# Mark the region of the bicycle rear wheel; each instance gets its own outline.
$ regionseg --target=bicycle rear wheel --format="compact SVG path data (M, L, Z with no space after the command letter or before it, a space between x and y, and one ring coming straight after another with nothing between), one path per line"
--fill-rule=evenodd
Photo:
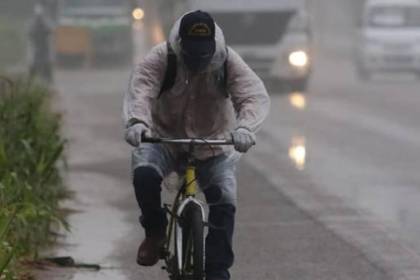
M204 227L202 211L200 206L195 203L189 203L183 212L182 226L183 238L183 272L182 270L183 279L202 280L204 279Z

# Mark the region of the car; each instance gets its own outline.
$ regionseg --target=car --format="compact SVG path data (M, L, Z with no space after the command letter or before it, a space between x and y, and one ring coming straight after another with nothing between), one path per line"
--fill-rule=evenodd
M102 61L107 59L116 58L122 61L131 61L133 49L131 8L129 0L59 0L58 15L55 33L55 50L58 58L72 57L81 57L86 65L90 65L95 61Z
M356 67L358 75L362 79L369 79L374 73L381 72L408 72L415 73L420 79L420 0L368 0L365 4L363 14L358 51L356 58Z
M232 1L214 0L202 2L192 7L208 11L222 28L229 46L236 50L261 78L268 81L280 82L287 85L289 89L297 91L305 91L311 73L312 63L312 35L306 1L302 0L279 1L275 0L262 0L258 1L240 0Z

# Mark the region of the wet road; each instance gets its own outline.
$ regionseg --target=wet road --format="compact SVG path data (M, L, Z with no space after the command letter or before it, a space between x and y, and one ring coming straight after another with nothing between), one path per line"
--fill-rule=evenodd
M416 218L420 210L417 203L420 194L419 155L419 129L416 124L420 99L416 91L419 82L408 78L379 78L373 82L362 84L354 78L351 63L344 58L339 64L336 59L319 56L318 67L324 71L316 71L308 93L282 93L272 90L272 111L258 138L258 145L243 161L238 174L240 183L237 231L235 242L237 258L233 273L234 279L420 279L420 244L417 239L420 229L420 224ZM65 206L81 211L69 217L74 229L55 251L54 255L71 255L79 262L98 263L105 267L99 272L75 271L62 271L68 279L166 279L164 273L157 267L150 269L138 268L134 261L137 245L143 236L137 221L138 211L130 182L129 163L130 148L121 140L122 128L120 119L121 97L129 73L126 69L93 72L75 71L60 72L58 76L60 94L57 101L65 116L65 131L70 140L68 185L76 192L76 199ZM66 279L58 271L41 279ZM335 78L329 73L339 73Z
M420 223L418 219L420 194L420 127L418 123L420 108L419 81L409 77L377 77L374 81L363 83L356 79L350 57L352 47L344 32L338 32L333 28L348 29L351 17L342 11L352 8L349 1L334 1L328 10L318 10L317 28L323 32L317 34L318 44L323 51L316 54L316 67L308 91L304 93L281 93L276 89L271 90L273 110L258 137L258 145L244 160L239 169L240 199L235 243L237 257L232 279L290 279L355 280L420 279ZM66 71L58 73L59 103L65 114L66 126L65 130L70 139L68 183L77 195L67 206L82 211L69 217L74 229L55 251L55 255L71 255L81 262L99 263L106 268L99 272L65 271L68 279L80 280L95 279L166 279L164 273L157 267L150 269L138 268L134 261L137 245L143 237L137 222L138 211L129 178L129 148L122 140L122 125L120 119L121 99L129 71L123 69L93 72L79 71ZM339 21L319 14L340 12ZM53 271L51 275L40 279L66 279ZM329 45L327 40L337 36L336 45Z
M417 237L420 233L420 223L417 217L420 212L419 200L420 196L420 175L418 171L420 164L420 128L418 121L420 114L420 97L418 89L420 82L412 77L377 77L369 83L362 83L356 79L350 61L336 59L332 61L321 57L317 68L325 71L317 71L308 94L292 93L287 96L277 96L273 98L273 110L265 130L278 140L282 151L289 144L289 155L304 176L310 176L318 188L333 195L339 196L358 208L366 209L386 223L398 228L401 232L416 248L420 253L420 242Z

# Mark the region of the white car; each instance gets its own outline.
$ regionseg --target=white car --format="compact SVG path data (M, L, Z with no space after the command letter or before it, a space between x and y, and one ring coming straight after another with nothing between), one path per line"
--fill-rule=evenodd
M222 0L195 2L190 6L194 9L202 9L209 12L224 31L227 44L235 49L262 79L280 81L289 86L293 90L304 91L311 73L312 63L311 49L312 39L306 0L262 0L258 1L242 0L226 1Z
M367 0L364 8L363 21L359 46L356 64L360 77L367 80L374 72L414 72L420 79L420 0Z

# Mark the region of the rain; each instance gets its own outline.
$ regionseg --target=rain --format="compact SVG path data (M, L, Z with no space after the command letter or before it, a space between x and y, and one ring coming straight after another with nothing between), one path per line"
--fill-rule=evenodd
M68 212L65 219L72 230L68 231L62 226L52 226L54 245L40 247L38 258L23 266L14 260L15 267L27 270L38 279L90 279L169 279L163 261L149 269L136 264L137 247L145 236L138 219L141 214L134 191L131 164L133 148L124 141L123 103L133 71L157 45L165 44L176 21L190 11L202 10L209 13L223 32L226 43L261 78L271 100L270 111L256 135L256 145L241 157L237 167L238 195L233 246L236 259L230 271L232 279L363 280L420 279L420 172L420 90L420 0L233 0L229 1L215 0L1 0L0 5L0 100L6 97L10 82L27 81L45 88L51 110L59 114L60 123L59 134L64 140L63 162L57 162L65 186L71 195L58 204ZM164 180L163 203L172 203L179 178L172 174ZM68 256L76 262L69 266L44 261ZM0 200L7 195L2 187L6 180L0 171ZM0 267L8 249L0 246ZM8 215L0 215L0 244L3 219ZM0 170L2 166L2 139L0 139ZM13 208L0 204L3 213ZM169 93L180 89L176 83ZM0 126L5 119L0 111Z

